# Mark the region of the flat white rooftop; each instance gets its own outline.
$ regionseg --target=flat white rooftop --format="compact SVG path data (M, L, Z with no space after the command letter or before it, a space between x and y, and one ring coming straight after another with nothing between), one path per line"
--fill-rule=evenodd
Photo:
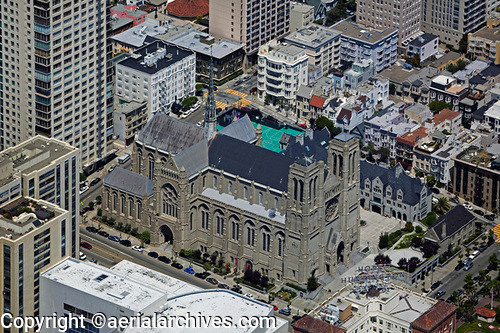
M202 314L205 318L218 316L224 318L224 316L230 316L233 324L238 323L241 317L263 316L268 317L273 316L273 310L271 306L245 297L228 290L215 290L205 290L179 296L169 300L165 305L162 315L167 316L185 316L188 312L192 315ZM287 322L277 317L277 327L272 329L244 327L233 327L223 330L229 332L274 332L286 328ZM140 333L144 332L155 333L162 333L166 329L158 328L143 328L129 327L123 332L128 333ZM215 328L211 327L202 329L203 332L220 332L222 328ZM199 332L201 328L183 328L181 332Z
M175 278L150 269L126 260L123 260L110 269L115 274L128 277L128 278L142 283L161 290L167 294L168 298L172 298L183 294L190 293L202 290L202 289Z
M46 278L101 299L108 301L125 308L138 312L160 299L165 297L165 291L156 288L145 284L140 283L111 270L98 265L77 260L72 258L68 258L50 269L41 275Z

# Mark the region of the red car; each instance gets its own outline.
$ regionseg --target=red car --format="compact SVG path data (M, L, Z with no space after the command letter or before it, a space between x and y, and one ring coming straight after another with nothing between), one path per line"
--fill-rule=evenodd
M80 245L82 247L86 249L90 249L88 250L92 249L92 245L88 244L90 243L85 242L81 242Z
M277 311L278 310L278 306L274 305L273 307L274 311Z

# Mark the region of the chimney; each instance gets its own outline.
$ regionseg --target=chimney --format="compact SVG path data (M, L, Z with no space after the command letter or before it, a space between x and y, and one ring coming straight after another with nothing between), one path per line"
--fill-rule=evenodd
M298 134L296 137L297 142L299 142L303 147L304 143L304 135L302 134Z
M444 220L442 224L442 238L445 238L446 236L446 220Z
M305 132L305 134L308 138L312 140L313 138L313 132L312 128L307 128Z

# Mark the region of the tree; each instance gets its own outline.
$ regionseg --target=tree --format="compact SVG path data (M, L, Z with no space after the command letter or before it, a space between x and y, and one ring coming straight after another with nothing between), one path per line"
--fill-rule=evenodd
M201 258L201 254L202 256L201 250L198 249L193 252L193 258L196 260L200 260Z
M311 275L308 279L307 284L307 288L309 291L313 291L317 289L318 285L318 281L313 271Z
M420 248L422 245L422 238L421 238L417 236L415 236L414 238L413 236L412 243L412 247L416 248Z
M102 202L102 198L99 194L96 198L96 200Z
M497 270L499 265L500 261L497 256L496 253L493 253L489 258L488 263L489 261L488 269L493 270Z
M388 147L381 147L378 151L381 157L381 160L386 161L387 161L390 155L390 148Z
M426 178L426 182L428 185L428 186L432 187L434 186L436 182L435 177L434 175L428 175Z
M339 134L343 130L340 128L335 127L333 121L323 116L316 118L315 123L316 129L321 130L326 127L330 133L331 137L333 137Z
M401 258L398 262L398 267L401 269L405 269L405 271L408 267L408 260L405 258Z
M429 109L435 114L439 113L441 110L446 109L451 109L452 107L451 105L445 102L441 101L433 101L429 103Z
M416 269L420 263L420 259L417 257L413 257L408 260L408 271L409 273L413 273Z
M181 104L184 109L188 109L189 108L196 103L197 103L198 99L196 96L192 96L185 98L181 103Z
M423 232L423 230L421 226L416 226L415 228L415 232L419 234Z
M462 53L467 53L468 45L468 33L465 33L462 37L460 41L459 42L459 52Z
M421 62L420 55L418 54L413 55L415 56L409 57L404 57L404 58L408 64L412 65L414 67L419 67L421 66Z
M379 237L379 243L378 245L380 249L383 249L388 247L388 243L389 239L388 233L382 233Z
M395 84L391 83L389 85L389 92L392 96L393 95L396 93L396 88Z
M267 288L269 285L269 277L267 276L263 276L262 275L260 284L263 288Z
M392 260L391 260L389 256L381 254L378 254L374 259L375 264L380 265L390 265Z
M436 212L441 215L445 214L450 208L450 204L447 198L445 197L440 197L437 203L433 205L432 209Z
M255 284L260 284L261 280L261 274L258 270L252 272L252 277L251 282Z
M94 203L92 200L90 203L89 201L88 207L92 209L93 209L95 204Z
M97 216L100 216L98 217L102 216L102 208L98 208L97 211Z
M252 277L253 273L251 269L249 268L245 270L244 275L244 280L248 281L249 282L253 281L252 280Z
M80 182L84 182L87 178L87 177L84 173L80 173Z
M141 233L140 238L141 242L147 244L151 243L150 242L150 233L149 231L145 231Z
M425 240L422 246L422 249L423 255L425 258L429 258L436 254L439 248L439 244L436 243L429 240Z

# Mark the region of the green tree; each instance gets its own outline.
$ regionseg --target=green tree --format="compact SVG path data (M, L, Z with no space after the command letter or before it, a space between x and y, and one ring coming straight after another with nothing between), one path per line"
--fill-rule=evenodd
M376 151L375 150L373 142L369 142L367 146L367 151L368 153L372 154Z
M84 182L87 178L87 177L84 173L80 173L80 177L78 178L80 178L80 182Z
M307 289L311 291L316 290L318 286L318 281L313 271L311 275L308 279L307 284Z
M383 161L387 161L390 155L390 148L388 147L382 147L378 150L378 154L380 154L381 158Z
M329 119L323 116L316 118L315 123L316 129L320 130L326 127L330 133L331 137L333 137L337 135L342 131L340 128L334 127L334 122Z
M441 215L445 214L450 208L450 204L447 198L445 197L440 197L437 203L433 205L432 209L436 212Z
M97 201L101 201L102 203L102 198L99 194L96 198Z
M92 200L90 203L89 201L88 208L89 206L92 210L93 209L95 204L94 203Z
M102 216L102 208L98 208L97 211L97 216L100 216L98 217Z
M499 258L498 258L496 253L494 253L489 257L488 262L489 262L488 269L493 270L497 270L500 262Z
M189 108L190 107L196 103L197 103L198 99L196 96L192 96L185 98L181 103L182 107L185 109Z
M149 231L145 231L141 233L140 238L141 242L147 244L151 243L150 242L150 233Z
M428 185L428 186L432 187L434 186L436 182L435 177L434 175L428 175L426 178L426 182Z
M446 109L451 109L452 107L451 105L445 102L441 101L433 101L429 103L429 109L435 114L439 113L441 110Z
M383 249L388 247L389 238L388 233L382 233L379 237L379 243L378 245L380 249Z
M203 84L199 83L197 84L196 85L196 90L200 91L201 90L203 89Z

